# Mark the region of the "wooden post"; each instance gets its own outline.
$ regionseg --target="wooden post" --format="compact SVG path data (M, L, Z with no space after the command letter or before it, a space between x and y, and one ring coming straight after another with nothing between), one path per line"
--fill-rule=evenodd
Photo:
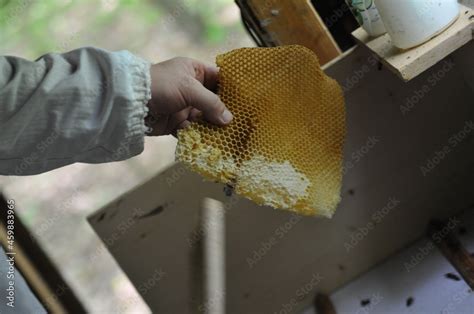
M204 278L204 302L199 311L208 314L221 314L225 313L225 222L224 211L222 203L218 201L209 198L205 198L203 202L201 226L204 236L203 240Z
M244 22L251 32L260 46L272 46L296 44L302 45L314 51L317 55L322 66L323 65L340 55L341 51L337 44L309 0L289 1L291 0L235 0L241 9Z
M470 288L474 291L474 260L463 246L457 237L453 233L452 228L449 228L449 225L439 221L432 221L428 228L428 235L443 254L459 273Z

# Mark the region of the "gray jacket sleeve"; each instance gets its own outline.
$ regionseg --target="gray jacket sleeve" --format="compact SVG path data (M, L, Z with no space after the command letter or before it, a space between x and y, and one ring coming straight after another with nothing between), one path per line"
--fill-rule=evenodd
M110 52L94 48L83 48L62 54L47 54L34 62L15 57L0 57L0 175L27 175L36 174L76 162L99 163L123 160L143 152L145 127L144 120L148 110L146 105L151 97L150 63L125 51L117 52Z

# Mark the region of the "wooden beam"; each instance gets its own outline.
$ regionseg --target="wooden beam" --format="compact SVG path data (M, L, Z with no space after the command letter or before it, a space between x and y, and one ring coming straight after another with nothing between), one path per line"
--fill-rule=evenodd
M335 308L329 296L325 294L321 293L318 293L315 298L314 302L316 313L321 314L336 314Z
M393 72L405 81L408 81L416 77L443 59L450 54L463 46L473 40L474 24L474 10L466 6L460 5L460 17L442 32L428 41L416 47L410 49L404 50L398 48L393 45L389 35L387 34L374 38L368 35L366 31L360 28L351 33L358 43L368 48L383 63Z
M454 228L447 223L445 223L438 221L431 221L431 222L428 228L428 235L443 254L456 269L471 289L474 290L474 260L463 246L457 237L453 234Z
M244 22L254 33L265 46L272 46L296 44L302 45L312 50L318 55L321 65L325 64L340 55L341 51L337 44L309 0L299 1L277 0L269 0L265 1L257 0L236 0L242 11Z
M25 279L32 291L45 308L52 313L84 313L85 309L71 288L66 282L45 252L41 248L36 240L23 223L19 216L15 214L14 225L14 239L15 265ZM0 209L4 214L0 215L0 244L5 248L5 252L8 253L7 222L7 216L6 214L8 206L7 199L0 193Z
M202 206L202 212L201 227L204 236L203 240L203 260L204 284L203 288L205 298L202 307L198 308L198 312L203 312L207 314L216 314L225 313L225 222L225 214L223 205L221 202L208 198L204 198Z

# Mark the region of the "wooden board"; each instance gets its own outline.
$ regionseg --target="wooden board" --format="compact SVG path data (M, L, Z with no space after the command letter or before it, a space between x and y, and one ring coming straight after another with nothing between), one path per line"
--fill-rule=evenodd
M227 269L225 298L227 313L295 313L309 306L317 292L331 293L422 236L429 219L449 217L474 203L472 184L474 180L474 132L469 132L441 159L437 155L447 145L451 145L451 138L459 134L470 120L474 121L473 90L466 81L474 52L474 41L407 84L378 63L366 49L357 48L326 68L326 72L337 80L345 90L347 110L347 141L345 147L345 171L342 194L343 198L333 219L295 218L289 213L259 206L247 200L226 196L221 185L202 181L200 177L186 170L178 163L90 217L90 223L101 238L107 240L118 234L119 238L108 245L112 254L139 291L157 269L162 268L167 275L140 294L155 313L190 313L197 308L195 283L200 270L197 246L202 233L196 230L201 199L206 196L224 201L226 212L226 235ZM138 206L142 212L123 233L120 229ZM438 162L434 168L423 175L422 168L431 160ZM394 208L386 210L391 198L398 202ZM443 72L446 62L451 65L449 71ZM439 79L432 85L435 76Z
M370 37L366 31L360 28L352 33L354 38L361 44L369 49L391 70L404 80L409 81L428 69L435 64L473 39L474 25L474 9L460 4L460 16L453 24L440 34L429 41L412 49L404 50L398 48L393 45L388 34L375 38Z
M244 18L254 25L251 27L256 30L258 34L267 46L272 46L298 44L305 46L314 51L318 56L321 64L324 64L340 55L341 51L332 36L315 10L309 0L294 1L280 0L269 0L265 1L257 0L247 0L243 1L237 1L243 12Z
M37 308L38 313L42 313L47 310L52 313L65 313L76 312L81 313L86 311L71 288L61 275L56 267L50 259L39 245L36 238L29 231L25 226L18 214L20 210L15 203L14 213L15 211L14 225L14 240L7 232L11 232L8 222L12 218L7 216L7 211L10 207L9 199L0 194L0 208L4 215L0 216L0 243L6 254L13 253L6 256L14 256L16 270L21 275L15 274L15 301L22 303L19 307L17 303L15 309L17 312L26 311L31 306L36 303L35 300L29 300L28 296L29 292L25 291L30 289L37 299L44 307ZM5 272L4 275L3 280L7 280Z
M201 243L204 233L199 229L202 201L206 195L215 199L224 194L221 185L211 183L203 184L201 177L186 170L183 165L176 164L154 178L119 198L108 206L90 217L89 221L115 258L154 313L192 313L205 306L202 302L202 276ZM133 310L133 302L129 308L124 310Z
M423 238L409 247L331 295L332 300L336 308L337 313L398 313L402 314L435 313L443 313L462 314L473 313L474 303L474 296L457 271L442 254L435 245L436 241L431 241L427 238ZM474 207L455 220L450 229L459 234L460 227L467 228L467 233L459 236L474 248ZM312 314L315 312L307 310L303 314ZM457 277L447 277L447 273Z

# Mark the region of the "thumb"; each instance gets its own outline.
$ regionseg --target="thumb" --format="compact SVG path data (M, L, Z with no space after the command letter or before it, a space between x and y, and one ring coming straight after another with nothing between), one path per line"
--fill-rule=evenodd
M206 88L196 79L190 79L187 84L186 88L183 92L183 96L188 106L191 106L198 109L203 112L203 114L207 121L220 125L225 125L230 123L233 117L232 113L228 110L224 104L219 98L218 96Z

